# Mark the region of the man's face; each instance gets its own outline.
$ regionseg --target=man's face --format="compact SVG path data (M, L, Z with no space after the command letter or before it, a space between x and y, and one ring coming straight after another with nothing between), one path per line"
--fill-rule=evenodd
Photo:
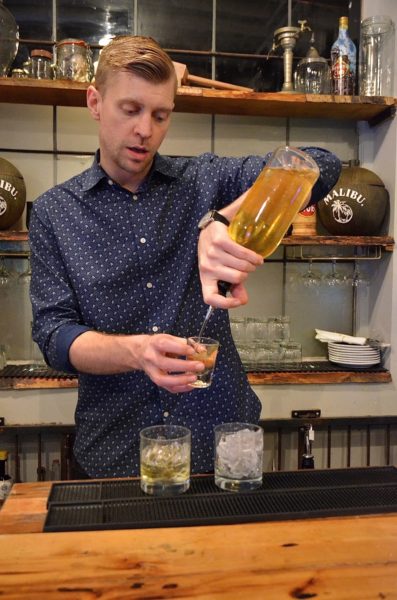
M99 120L99 135L101 158L101 164L105 171L121 185L135 191L149 171L155 154L160 146L169 128L171 115L174 105L175 83L173 79L163 83L151 83L140 77L125 71L121 71L109 75L104 89L100 92L91 86L88 92L88 106L94 119Z

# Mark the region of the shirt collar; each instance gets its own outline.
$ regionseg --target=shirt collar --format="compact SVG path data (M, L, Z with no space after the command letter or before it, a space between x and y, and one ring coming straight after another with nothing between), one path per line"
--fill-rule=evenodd
M90 168L86 170L82 177L82 187L83 191L88 191L95 187L101 180L110 178L105 171L104 171L99 162L100 158L100 151L97 150L92 164ZM178 178L178 170L174 162L170 157L162 156L160 154L156 153L151 171L148 179L151 179L156 172L166 177L173 179Z

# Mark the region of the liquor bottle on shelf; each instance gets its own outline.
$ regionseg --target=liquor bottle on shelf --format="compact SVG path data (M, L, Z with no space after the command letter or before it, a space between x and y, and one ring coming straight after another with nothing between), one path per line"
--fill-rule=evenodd
M340 17L339 22L339 32L338 37L332 46L331 51L331 92L335 95L354 95L355 91L356 69L356 47L354 43L351 39L348 32L348 17Z
M8 455L8 451L4 450L0 450L0 506L7 497L11 489L13 482L11 476L7 474L6 466Z

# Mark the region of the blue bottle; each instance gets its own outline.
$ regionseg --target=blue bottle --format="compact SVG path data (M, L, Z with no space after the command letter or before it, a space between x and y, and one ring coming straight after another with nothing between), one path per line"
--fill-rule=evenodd
M354 43L351 39L348 33L348 17L340 17L339 22L339 34L337 39L332 46L331 51L331 92L335 95L354 95L355 91L356 69L356 47Z

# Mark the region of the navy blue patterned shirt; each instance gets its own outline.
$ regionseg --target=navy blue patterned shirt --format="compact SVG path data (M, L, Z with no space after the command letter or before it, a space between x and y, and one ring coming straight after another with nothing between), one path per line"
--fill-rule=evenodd
M157 155L150 173L137 192L132 193L109 178L99 164L97 155L91 168L43 194L34 204L29 230L32 265L31 297L34 317L33 335L49 365L56 369L74 373L68 355L70 345L77 336L90 329L111 334L149 334L164 332L183 337L197 333L207 310L202 298L197 259L198 221L209 210L226 206L251 185L265 164L265 157L225 158L205 154L194 158L173 158ZM148 425L168 423L184 425L192 431L192 473L213 471L213 427L219 423L234 421L257 422L260 415L260 402L249 385L231 336L227 310L216 310L205 334L219 340L221 345L211 388L174 395L156 386L142 370L113 375L79 374L78 401L75 414L76 428L75 455L79 463L91 477L118 477L139 474L139 431ZM312 202L324 197L337 180L340 169L339 159L325 150L311 148L306 150L317 160L321 173L312 195Z

